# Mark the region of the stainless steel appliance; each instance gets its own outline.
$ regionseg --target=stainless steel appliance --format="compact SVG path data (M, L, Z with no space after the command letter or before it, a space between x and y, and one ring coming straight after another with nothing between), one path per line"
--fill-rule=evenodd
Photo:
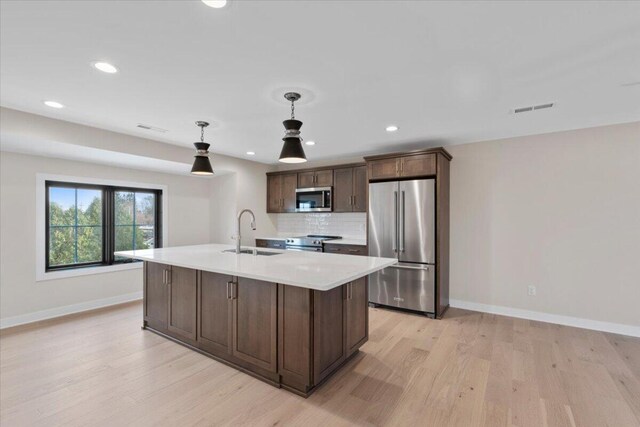
M369 213L368 240L370 256L397 258L399 263L369 276L369 294L371 303L419 311L431 315L435 314L435 179L421 179L415 180L373 183L369 184Z
M300 188L296 189L296 212L330 212L332 209L332 187L316 187L314 188Z
M308 236L303 236L291 238L286 238L286 250L306 251L321 252L323 251L323 242L327 240L333 240L343 238L340 236L314 235L306 235Z

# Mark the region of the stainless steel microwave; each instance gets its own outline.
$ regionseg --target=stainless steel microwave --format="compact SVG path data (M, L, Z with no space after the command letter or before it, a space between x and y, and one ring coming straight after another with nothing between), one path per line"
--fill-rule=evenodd
M332 187L317 187L315 188L300 188L296 189L296 212L332 212Z

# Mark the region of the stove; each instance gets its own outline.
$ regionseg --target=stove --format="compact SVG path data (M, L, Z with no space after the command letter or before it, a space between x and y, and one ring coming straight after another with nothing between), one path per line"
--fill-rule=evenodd
M286 249L289 250L306 251L323 252L323 242L327 240L333 240L343 238L340 236L316 235L308 235L304 236L289 238L286 239Z

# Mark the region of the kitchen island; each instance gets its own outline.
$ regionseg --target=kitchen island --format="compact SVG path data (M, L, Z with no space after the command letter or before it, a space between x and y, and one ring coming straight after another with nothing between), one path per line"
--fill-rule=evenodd
M257 252L236 254L230 245L209 244L203 245L119 252L116 255L144 261L144 314L143 327L270 383L306 397L356 353L368 338L368 296L367 275L396 263L395 259L308 252L270 250L261 249Z

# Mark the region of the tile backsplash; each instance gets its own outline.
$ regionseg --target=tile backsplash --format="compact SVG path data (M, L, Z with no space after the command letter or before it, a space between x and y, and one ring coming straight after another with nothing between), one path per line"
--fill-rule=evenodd
M290 233L303 235L310 234L338 235L347 238L362 239L366 239L366 213L297 213L293 214L277 214L277 227L278 233Z

